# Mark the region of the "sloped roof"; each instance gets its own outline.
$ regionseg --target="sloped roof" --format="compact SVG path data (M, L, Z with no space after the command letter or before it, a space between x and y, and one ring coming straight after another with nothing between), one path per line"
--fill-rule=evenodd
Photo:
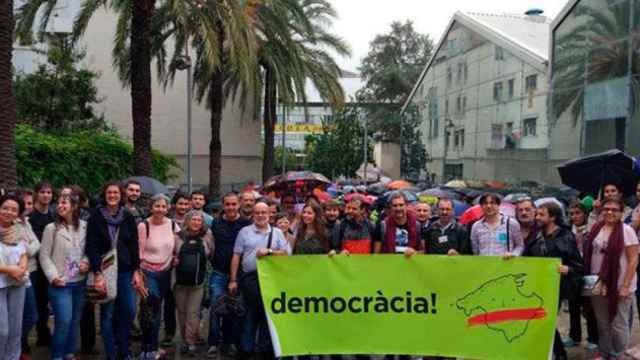
M547 60L549 59L549 45L551 20L543 16L533 16L514 14L495 14L472 12L466 12L465 15L471 18L497 33L509 39L518 45Z
M442 49L443 45L455 23L459 23L478 33L509 51L526 59L536 68L541 69L547 66L549 59L549 46L551 21L542 15L496 14L473 12L464 12L457 11L452 18L436 47L434 52L402 108L401 115L405 111L434 61L438 52Z

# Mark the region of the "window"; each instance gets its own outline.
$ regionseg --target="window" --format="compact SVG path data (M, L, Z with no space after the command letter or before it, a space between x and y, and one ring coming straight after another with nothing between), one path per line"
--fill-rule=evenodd
M492 148L497 149L504 148L503 141L502 124L493 124L491 128L491 140Z
M537 75L531 75L527 77L526 78L526 92L538 90L537 89Z
M463 72L464 84L467 84L468 76L468 66L466 62L465 62L463 66Z
M451 86L452 82L452 70L450 66L447 69L447 86Z
M449 99L447 99L449 98L445 99L445 114L448 115L449 115Z
M461 63L459 63L457 69L457 77L456 82L457 84L461 84L463 81L463 64Z
M445 131L445 147L448 148L449 148L450 144L450 132L446 130Z
M500 61L504 60L504 50L500 46L496 46L495 49L495 60Z
M462 99L459 95L456 100L456 113L458 114L462 112Z
M467 98L465 95L462 99L462 112L463 114L466 113L467 99Z
M502 82L498 82L494 83L494 100L499 102L502 98L502 94L503 86Z
M514 96L514 89L515 83L514 79L510 79L508 82L508 89L509 99L512 99Z
M433 87L429 89L428 101L429 99L429 112L428 110L429 118L429 125L430 123L429 132L430 138L438 137L438 129L439 127L438 118L437 87Z
M455 131L454 140L454 147L460 150L462 150L464 147L464 129Z
M537 126L537 119L535 118L527 118L529 119L524 119L523 124L523 136L530 136L534 137L536 136Z

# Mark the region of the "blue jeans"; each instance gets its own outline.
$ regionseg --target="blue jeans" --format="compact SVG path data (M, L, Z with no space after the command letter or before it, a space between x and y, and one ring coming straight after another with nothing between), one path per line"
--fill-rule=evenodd
M125 358L131 355L130 347L131 339L131 330L136 311L136 299L132 283L133 272L124 272L118 273L117 288L117 295L115 300L101 305L100 322L101 333L103 338L105 353L108 359L116 359L116 353L118 358ZM113 316L114 312L117 316Z
M33 284L33 280L32 280L32 285L25 288L25 297L23 315L22 335L23 349L28 345L28 335L31 330L38 320L38 313L35 294L35 290ZM30 278L33 279L34 277L35 272L30 274Z
M85 301L85 281L68 283L63 287L54 287L50 285L48 289L49 299L54 315L54 330L52 339L51 350L53 359L61 359L68 355L74 355L76 348L76 340L79 334L79 325L82 312Z
M146 277L146 286L149 293L148 297L141 300L140 309L141 313L140 322L142 333L142 352L152 352L158 350L159 335L161 319L162 302L170 287L171 277L171 270L156 272L143 270Z
M263 307L247 304L246 309L246 316L244 320L244 326L242 330L241 344L240 349L244 352L250 353L254 351L257 352L271 352L272 350L271 340L265 311Z
M215 304L221 296L227 293L229 279L229 275L215 270L210 277L209 283L210 303L210 325L208 341L209 346L227 346L238 343L240 329L241 319L233 315L223 316L219 316L213 311Z
M22 321L25 285L17 287L12 287L0 288L0 356L4 359L19 359L21 352L21 343L20 339L22 332Z

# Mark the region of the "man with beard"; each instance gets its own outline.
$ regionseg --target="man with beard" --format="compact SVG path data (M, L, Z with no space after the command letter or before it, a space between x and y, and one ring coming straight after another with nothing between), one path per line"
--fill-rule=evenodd
M359 196L353 196L347 203L345 207L345 212L346 216L337 226L336 236L332 240L331 246L332 250L329 254L331 256L339 253L347 255L352 254L371 254L375 229L374 227L365 217L366 211L363 197Z
M178 191L174 196L172 201L173 208L169 217L175 222L181 227L182 227L184 220L185 215L191 210L191 198L186 194L180 191Z
M139 205L139 201L142 193L141 190L141 184L135 180L131 180L126 183L125 192L126 198L125 205L125 209L131 213L136 221L136 225L140 223L148 216L148 214L143 207Z
M339 201L332 199L327 201L323 205L323 210L326 224L326 228L329 238L330 244L334 243L337 236L336 232L341 222L340 218L340 207L341 205Z
M454 204L451 199L441 198L438 202L438 219L432 223L426 230L423 237L425 244L425 253L428 255L464 255L471 254L471 249L469 235L465 227L457 222L454 217Z
M191 193L191 205L192 209L202 211L206 225L210 228L213 221L213 217L206 212L204 208L207 202L205 193L200 191L195 191Z
M579 280L584 274L585 270L582 259L578 251L576 241L573 233L569 229L562 227L562 209L555 203L549 202L540 205L536 212L536 221L541 230L525 250L522 256L560 258L562 262L558 270L561 274L560 300L569 299L580 296ZM567 359L567 354L558 331L556 329L553 350L556 359L560 360Z
M245 219L252 220L254 207L256 202L256 198L253 191L244 191L241 196L241 211L242 215Z
M530 198L524 198L517 202L516 207L516 218L520 224L520 228L525 247L530 243L536 238L539 231L537 223L535 219L536 215L536 210L535 206L533 202Z
M223 196L223 215L213 221L212 231L215 241L215 250L211 261L213 272L210 277L209 287L211 304L215 304L221 297L227 293L230 278L231 262L233 255L236 238L242 228L251 225L251 221L242 217L239 211L240 207L240 200L237 193L231 192ZM216 358L219 350L225 355L234 356L237 351L236 347L240 339L240 319L232 315L224 316L217 315L214 311L210 311L210 328L208 341L209 347L207 354L209 358Z

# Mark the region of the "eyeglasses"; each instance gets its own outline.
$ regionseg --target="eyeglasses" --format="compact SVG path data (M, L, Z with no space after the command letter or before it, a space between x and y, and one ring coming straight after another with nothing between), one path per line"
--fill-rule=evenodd
M605 208L607 207L603 208L603 212L610 212L615 213L620 212L622 211L618 208Z

